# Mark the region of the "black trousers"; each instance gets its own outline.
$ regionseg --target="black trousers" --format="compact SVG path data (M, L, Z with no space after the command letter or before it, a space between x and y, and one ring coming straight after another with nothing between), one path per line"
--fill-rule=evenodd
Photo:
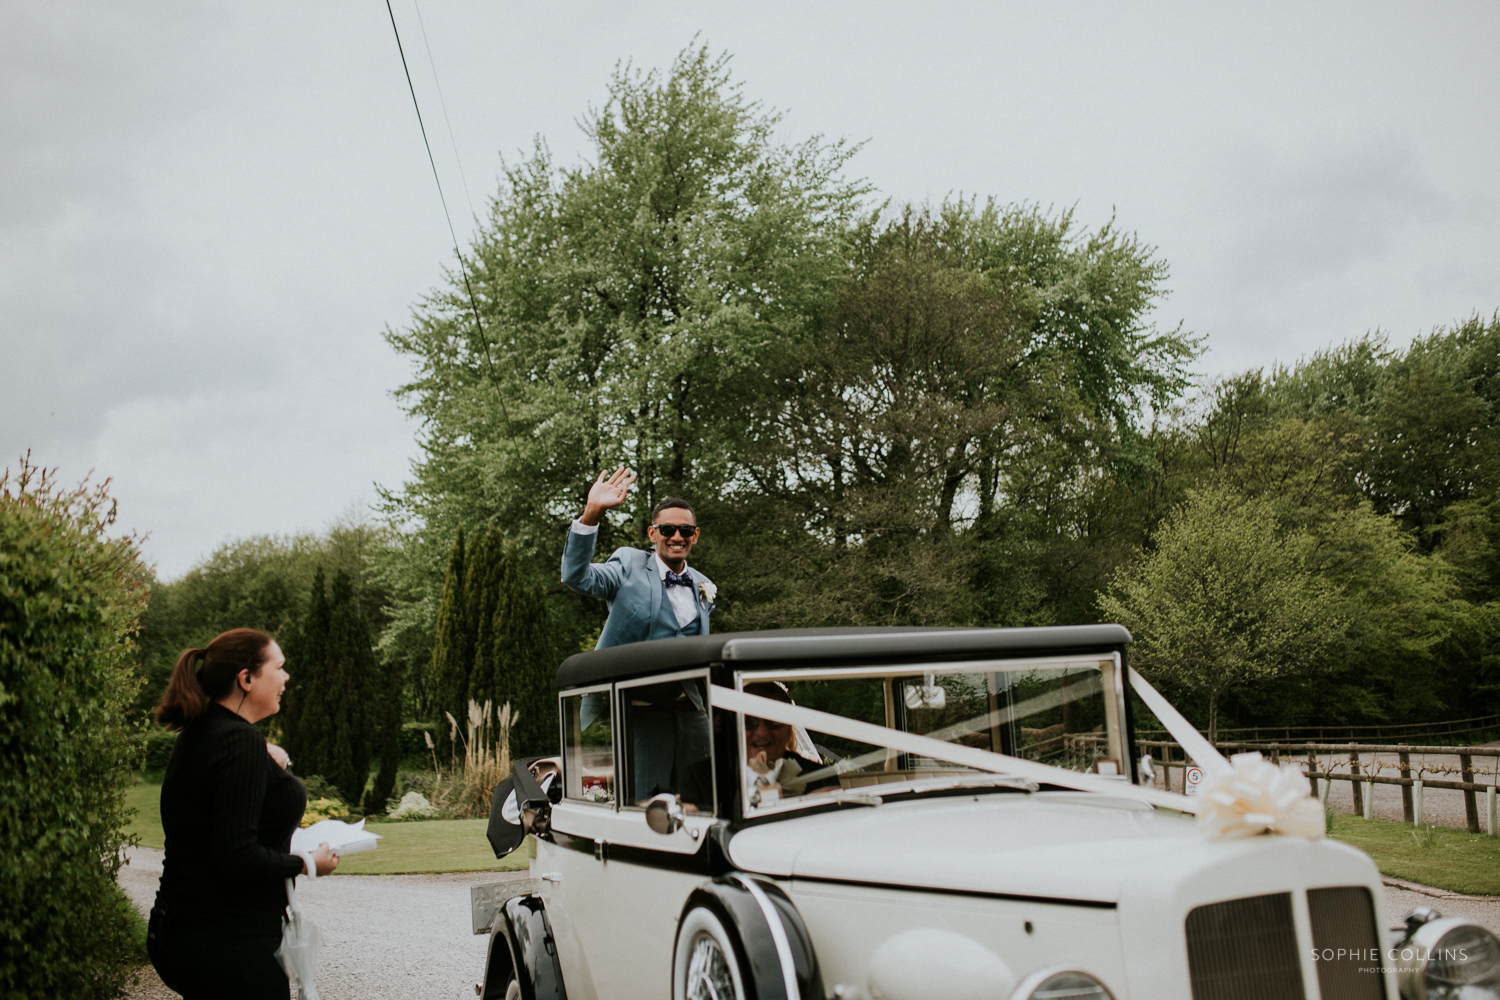
M289 980L275 953L280 945L280 933L235 932L168 914L158 907L151 911L148 926L148 955L164 984L187 1000L289 1000Z

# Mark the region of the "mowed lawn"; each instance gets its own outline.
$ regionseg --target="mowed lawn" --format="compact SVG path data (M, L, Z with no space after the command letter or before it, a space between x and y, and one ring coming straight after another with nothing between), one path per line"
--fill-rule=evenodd
M1409 824L1378 820L1367 821L1355 816L1335 814L1332 837L1362 849L1372 857L1382 874L1453 892L1481 895L1500 895L1500 838L1470 833L1466 830L1440 827L1417 831Z
M1414 837L1411 825L1335 814L1333 837L1366 851L1383 874L1454 892L1482 895L1500 895L1500 838L1471 834L1462 829L1436 828L1430 837ZM389 874L519 870L528 867L531 843L504 859L495 859L485 837L486 819L367 824L367 828L383 837L377 850L343 858L337 874ZM143 846L160 848L164 844L158 809L160 785L139 781L127 790L127 803L137 810L131 827Z
M504 859L496 859L485 836L486 819L366 823L366 829L383 837L376 850L342 858L336 874L362 875L521 870L529 866L531 842ZM138 835L142 846L160 848L164 846L159 810L160 785L139 780L127 790L127 804L137 810L129 830Z

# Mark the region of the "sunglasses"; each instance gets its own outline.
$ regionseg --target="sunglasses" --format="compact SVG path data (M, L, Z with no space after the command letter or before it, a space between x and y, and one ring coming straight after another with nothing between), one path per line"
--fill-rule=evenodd
M680 531L684 539L690 538L698 531L698 527L693 525L659 524L651 526L664 538L670 539Z

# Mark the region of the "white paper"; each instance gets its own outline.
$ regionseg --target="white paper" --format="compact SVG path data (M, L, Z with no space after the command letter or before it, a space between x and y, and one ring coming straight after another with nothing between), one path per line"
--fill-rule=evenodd
M332 850L342 856L374 850L378 845L380 836L364 830L364 819L353 825L339 820L325 819L304 828L300 828L293 833L291 844L291 853L314 852L322 843L328 843Z

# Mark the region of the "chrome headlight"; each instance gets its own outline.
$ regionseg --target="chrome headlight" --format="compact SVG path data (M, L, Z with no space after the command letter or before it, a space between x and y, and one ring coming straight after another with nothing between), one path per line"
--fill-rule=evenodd
M1053 967L1035 972L1023 979L1012 994L1010 1000L1114 1000L1113 994L1096 978L1085 972L1065 968Z
M1397 947L1397 958L1401 967L1401 993L1409 1000L1500 1000L1500 940L1479 924L1460 918L1440 918L1423 924Z

